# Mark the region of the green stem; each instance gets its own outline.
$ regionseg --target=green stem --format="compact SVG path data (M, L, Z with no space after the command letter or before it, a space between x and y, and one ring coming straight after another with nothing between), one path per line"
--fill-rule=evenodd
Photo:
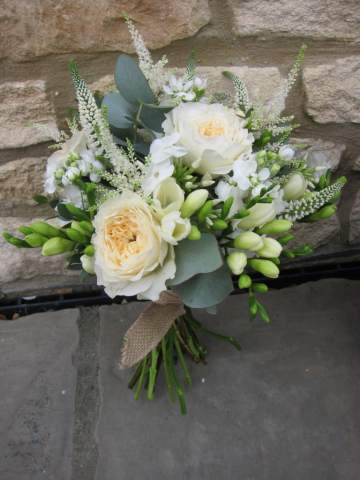
M188 322L192 325L197 329L209 335L214 337L228 342L232 344L237 350L241 350L241 346L231 337L226 337L215 333L204 328L197 322L190 319L188 315L183 315L183 316L187 322Z
M146 365L147 360L147 356L145 356L142 362L142 369L138 385L134 398L135 401L137 401L139 396L140 391L143 379Z
M136 383L140 375L142 367L142 361L139 361L129 381L128 386L129 389L132 389Z
M192 384L191 378L188 370L186 364L179 342L177 337L175 335L174 340L176 349L182 366L185 374L188 385L191 386Z
M171 328L170 326L169 345L169 366L171 378L172 381L180 402L181 412L184 416L186 413L186 406L183 392L182 391L179 387L176 380L175 375L175 373L173 363L173 357L174 335L174 330L173 325Z
M158 347L156 347L152 349L152 362L151 366L149 370L150 371L149 380L149 385L148 389L147 394L148 399L150 400L154 398L154 391L155 381L157 370L156 365L157 367L157 361L159 353L158 351Z
M137 128L137 124L135 124L134 133L134 139L133 143L136 144ZM139 120L140 119L140 115L143 104L144 103L141 103L136 120Z
M199 357L191 350L190 346L190 342L192 342L191 336L190 339L189 337L188 343L185 343L178 330L174 321L173 326L173 327L175 331L178 338L179 338L180 342L188 352L194 359L196 361L201 363L205 365L207 365L207 362L203 360Z
M168 360L166 352L166 344L165 335L162 339L162 340L163 360L164 364L166 378L168 386L169 391L170 399L172 403L175 403L175 400L172 388L170 375L169 368Z

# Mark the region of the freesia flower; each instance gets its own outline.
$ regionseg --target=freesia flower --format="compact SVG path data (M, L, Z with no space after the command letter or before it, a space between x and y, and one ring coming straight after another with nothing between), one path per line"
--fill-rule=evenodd
M178 144L186 147L190 150L183 158L184 163L202 175L208 172L213 176L230 172L235 160L252 152L253 135L245 128L247 121L239 118L233 109L228 108L221 104L214 104L208 105L197 102L195 103L181 103L166 115L167 119L162 124L165 134L170 135L177 131L180 135Z
M194 82L190 80L184 83L183 82L183 77L176 78L173 74L170 79L169 86L164 85L163 90L169 95L173 97L179 97L181 100L190 101L194 99L195 95L191 90L193 86Z
M254 158L249 158L251 159L245 160L239 159L234 162L233 169L233 179L238 185L242 190L248 190L251 186L252 190L252 195L255 196L259 194L262 188L266 186L264 182L270 177L270 172L268 168L264 168L257 173L258 164Z
M141 186L144 191L149 194L153 192L160 183L165 179L171 176L174 170L174 165L172 165L169 159L168 159L158 163L151 163L149 168L146 173L145 178Z
M161 291L166 290L165 281L174 277L176 269L173 246L162 239L160 224L153 215L148 204L137 195L129 190L125 190L120 197L114 197L107 200L101 205L93 222L96 232L91 239L95 249L94 258L94 269L97 276L98 285L104 285L106 293L112 298L118 295L130 296L137 294L139 298L145 298L154 301L158 300Z
M188 153L188 149L181 146L174 145L179 141L180 135L178 132L175 132L170 135L154 140L151 144L150 149L151 159L151 163L159 163L172 157L178 158Z
M233 197L233 202L229 212L228 217L232 217L235 213L243 209L244 205L243 200L248 194L248 192L243 190L237 186L232 185L227 181L221 180L215 188L215 192L218 198L225 202L229 197Z

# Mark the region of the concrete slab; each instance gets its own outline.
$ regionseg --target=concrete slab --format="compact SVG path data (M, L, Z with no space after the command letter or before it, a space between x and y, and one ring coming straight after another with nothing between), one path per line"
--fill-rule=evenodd
M1 458L0 465L0 478L4 480L69 480L71 472L71 461L74 401L77 369L73 366L72 359L78 344L78 333L77 320L79 316L79 309L71 309L54 312L36 314L13 321L0 321L0 443Z
M270 325L257 318L252 325L248 321L247 295L230 297L219 306L218 315L212 316L201 310L195 316L208 328L226 335L233 335L243 347L241 353L225 342L202 335L203 341L211 353L208 358L208 366L196 365L187 359L193 383L186 396L188 416L181 416L178 403L170 404L165 381L159 381L154 401L148 401L144 389L137 403L133 401L134 392L126 388L131 372L118 370L123 334L147 305L140 303L123 306L104 306L100 308L101 333L100 342L100 381L101 403L100 418L96 433L100 452L96 480L162 479L221 480L233 479L250 480L358 480L360 468L360 414L358 406L360 391L359 367L360 363L359 333L360 321L360 282L330 279L256 296L270 314Z

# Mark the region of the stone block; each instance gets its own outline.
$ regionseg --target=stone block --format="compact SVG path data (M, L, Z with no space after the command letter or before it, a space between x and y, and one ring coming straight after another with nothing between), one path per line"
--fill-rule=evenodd
M290 251L300 247L308 243L311 247L317 248L329 242L340 230L340 222L336 213L329 218L313 223L294 223L293 227L288 233L294 235L294 238L286 245L284 249Z
M350 225L349 234L349 242L351 245L360 243L360 190L356 197L350 213L349 221Z
M224 90L234 96L234 90L232 82L221 73L226 70L237 75L245 84L249 93L250 100L257 104L259 95L261 93L265 104L272 100L280 88L283 80L277 67L266 67L262 68L242 66L244 67L228 66L224 67L196 66L196 76L208 80L207 84L206 97L210 94ZM174 76L180 76L184 74L186 70L185 68L178 68Z
M162 368L157 381L154 400L149 401L142 387L138 402L133 401L134 392L126 387L132 371L119 371L123 335L147 304L129 304L125 306L104 306L100 308L101 335L99 344L101 408L97 432L99 455L96 480L161 479L170 477L174 480L210 480L251 479L262 480L305 479L357 480L360 466L358 451L360 443L357 427L359 420L358 400L360 393L358 374L360 358L357 340L357 319L360 306L359 281L328 279L278 291L255 295L268 312L271 322L267 324L259 318L250 324L247 294L231 296L219 305L217 315L209 315L203 309L195 310L194 314L204 327L221 334L234 337L242 346L242 351L237 351L232 345L198 332L210 353L207 366L196 364L185 356L193 386L186 389L187 416L181 416L179 402L171 404ZM178 360L176 368L183 382L184 376Z
M318 65L317 67L308 67L303 70L303 81L307 99L305 109L307 114L312 117L315 122L320 124L333 123L360 123L360 56L352 56L350 57L342 58L331 64Z
M46 158L25 158L0 165L0 217L7 217L26 216L33 217L40 214L46 209L46 206L37 204L32 197L36 195L43 195L44 174L46 169Z
M30 315L11 322L0 320L0 357L2 368L0 374L1 389L0 396L0 446L2 454L0 465L0 477L5 480L25 480L34 479L69 480L71 475L72 438L77 369L72 362L78 343L78 333L77 320L79 316L79 309Z
M160 48L175 40L193 36L198 30L209 22L211 15L207 0L167 0L161 3L146 0L139 3L133 1L119 2L115 0L81 0L77 1L65 0L60 3L56 0L4 0L0 7L0 30L3 36L3 41L0 56L13 58L17 60L24 60L53 53L118 51L135 52L122 12L124 8L136 27L140 32L149 48Z
M343 1L335 0L305 0L301 1L295 0L251 0L246 1L230 0L229 3L232 9L234 21L234 29L239 36L283 37L295 37L328 40L339 40L360 42L359 26L360 20L360 12L358 0L350 0Z
M42 80L30 80L23 82L8 82L0 84L0 149L19 148L37 144L51 140L51 136L36 129L31 127L24 127L24 124L31 122L43 124L44 126L52 129L56 128L56 124L54 110L52 103L47 99L46 92L46 82Z
M355 161L353 168L354 171L360 171L360 157L358 157Z
M296 138L292 137L289 141L290 144L296 144L298 145L305 144L311 148L302 151L300 155L304 155L306 153L316 152L320 152L324 154L327 160L330 164L333 172L337 170L342 156L346 148L346 144L336 144L330 141L324 141L320 139L309 138L305 139Z

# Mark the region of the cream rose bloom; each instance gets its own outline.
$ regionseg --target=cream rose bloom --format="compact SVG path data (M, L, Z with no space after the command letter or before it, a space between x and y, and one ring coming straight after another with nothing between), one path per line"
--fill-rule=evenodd
M208 172L213 176L230 172L235 160L251 153L254 137L245 127L248 121L238 117L234 109L225 107L221 104L181 103L166 115L167 119L162 124L166 136L176 132L180 133L178 144L189 148L190 152L182 157L186 165L191 166L202 175Z
M134 193L126 189L120 197L110 198L103 203L94 219L93 224L96 231L92 238L92 242L95 248L94 261L94 269L97 276L97 284L105 286L105 291L112 299L117 295L133 296L137 294L139 299L158 300L161 291L166 290L165 281L174 277L176 269L174 251L173 246L164 241L161 235L160 223L153 215L147 203Z

